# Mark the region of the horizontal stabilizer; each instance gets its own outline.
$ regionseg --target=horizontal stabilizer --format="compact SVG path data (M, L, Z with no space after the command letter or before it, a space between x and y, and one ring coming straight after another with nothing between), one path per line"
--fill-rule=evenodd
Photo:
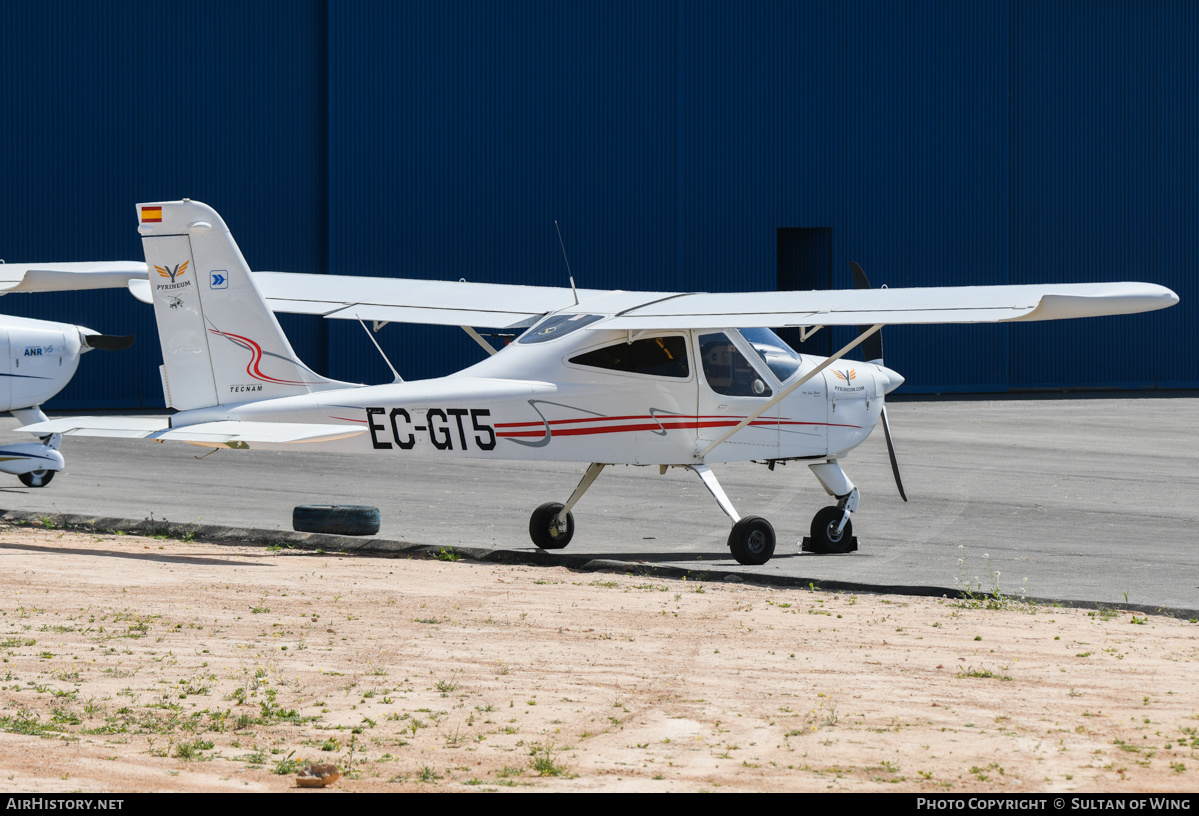
M148 437L155 432L169 429L169 419L165 417L159 418L126 417L118 416L84 416L49 420L18 427L16 431L44 436L53 434L129 438L141 438Z
M244 421L217 421L192 425L155 434L151 438L169 441L180 441L203 445L208 444L229 445L263 443L318 443L350 438L365 433L366 429L358 426Z
M168 418L110 417L75 417L46 421L24 426L15 430L42 436L57 433L67 436L142 438L160 441L179 441L211 446L226 445L232 446L268 443L272 444L325 442L354 437L366 432L366 428L343 425L237 421L216 421L171 428Z

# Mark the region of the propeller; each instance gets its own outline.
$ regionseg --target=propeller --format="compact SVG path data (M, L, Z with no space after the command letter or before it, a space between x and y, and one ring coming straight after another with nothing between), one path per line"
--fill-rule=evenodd
M881 329L866 339L860 346L864 360L882 365L883 355L882 333ZM855 290L871 290L871 285L863 269L855 262L850 262L853 275ZM870 326L860 327L861 332L867 330Z
M898 491L904 502L908 501L902 482L888 419L886 407L884 400L880 413L891 466ZM880 330L865 340L861 345L862 352L867 361L883 367L883 346ZM854 288L860 290L869 290L871 286L866 274L856 262L850 263L854 281ZM864 331L870 327L861 327Z
M892 470L898 491L904 502L908 501L902 482L896 456L885 405L885 402L880 413Z
M134 335L123 336L119 336L96 334L85 334L83 337L84 344L91 349L110 350L122 350L131 346L134 341Z

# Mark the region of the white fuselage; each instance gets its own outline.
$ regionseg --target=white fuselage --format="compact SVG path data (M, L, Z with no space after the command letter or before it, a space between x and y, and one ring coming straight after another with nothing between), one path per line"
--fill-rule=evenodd
M573 329L531 340L538 327L486 360L447 377L374 386L361 386L181 412L172 418L173 427L218 420L342 424L367 431L351 438L304 446L311 449L380 454L397 457L426 456L593 462L638 465L685 465L745 460L839 457L865 440L876 424L885 393L899 384L898 374L873 364L842 360L813 377L706 455L700 455L720 436L824 360L792 352L783 382L746 338L734 330L680 330L634 336L622 331Z

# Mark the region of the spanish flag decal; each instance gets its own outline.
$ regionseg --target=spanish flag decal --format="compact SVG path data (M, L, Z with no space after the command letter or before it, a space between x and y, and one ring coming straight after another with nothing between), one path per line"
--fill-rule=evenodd
M149 207L151 206L145 206L141 208L141 219L143 223L158 222L162 222L162 208L159 206Z

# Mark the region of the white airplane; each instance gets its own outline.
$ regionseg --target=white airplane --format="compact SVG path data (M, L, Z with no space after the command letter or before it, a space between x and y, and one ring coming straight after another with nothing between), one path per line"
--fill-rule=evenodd
M1172 306L1179 298L1165 287L1143 283L1118 283L709 294L580 290L555 288L278 273L252 273L218 212L201 203L187 200L138 205L140 228L151 280L129 287L154 305L164 361L161 371L166 401L178 412L164 419L86 417L37 423L22 429L34 433L175 440L213 448L319 449L406 459L417 456L588 462L578 488L563 502L544 503L531 514L530 537L541 549L565 548L574 534L573 508L606 465L684 467L696 473L733 523L727 546L741 564L763 564L775 552L775 531L766 519L738 514L710 467L730 461L805 461L836 504L816 512L806 548L819 553L856 550L850 518L860 493L839 464L881 421L886 429L885 399L904 379L881 363L881 343L866 363L843 359L887 324L1014 322L1140 312ZM402 321L462 326L492 354L483 361L444 378L366 386L333 381L309 369L294 353L272 311L295 312L374 322ZM864 326L857 338L828 358L797 354L769 327L798 326L806 335L833 324ZM474 328L528 329L498 353Z
M0 411L7 411L23 423L39 422L47 419L40 406L64 388L77 370L80 355L93 349L113 350L127 348L134 338L103 335L83 326L11 316L0 316ZM42 264L7 264L0 261L0 295L18 292L42 292L105 288L125 288L130 278L145 278L144 264L129 262ZM59 451L60 437L56 434L44 434L38 442L0 444L0 472L15 475L28 487L45 487L64 467L64 459Z

